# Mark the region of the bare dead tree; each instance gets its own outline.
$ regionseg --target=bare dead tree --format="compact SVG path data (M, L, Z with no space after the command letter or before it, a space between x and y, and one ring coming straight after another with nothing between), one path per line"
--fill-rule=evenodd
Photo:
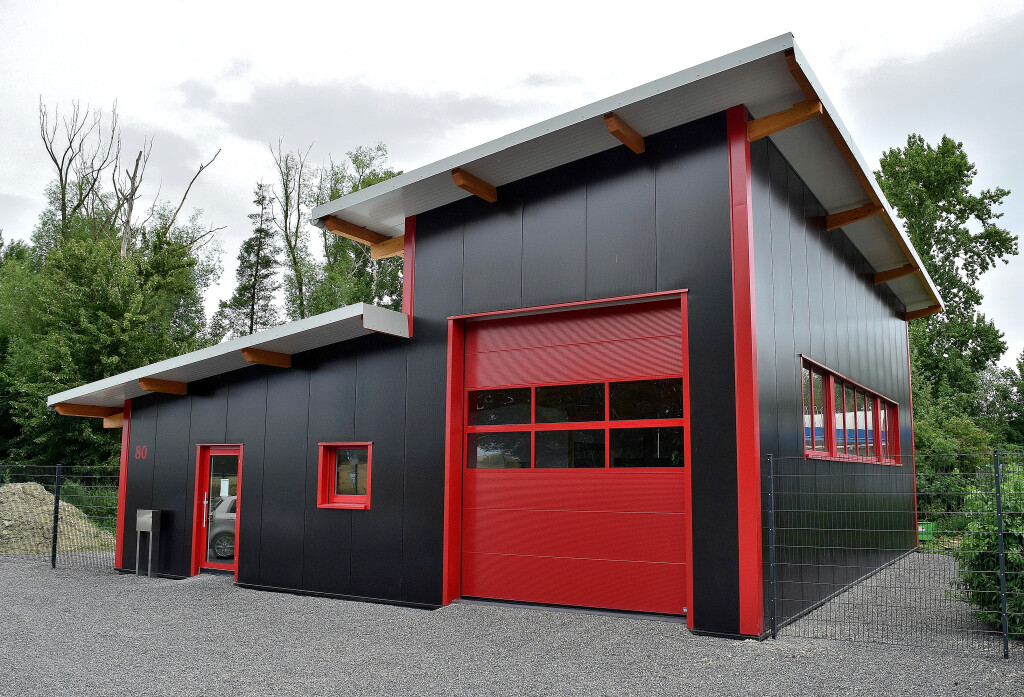
M214 162L221 152L222 148L218 150L208 162L200 164L196 173L190 181L182 197L178 206L169 220L167 224L167 229L170 230L176 221L179 214L184 205L194 183L206 168L207 168Z
M40 97L39 110L39 124L41 140L56 170L61 219L61 234L67 234L69 218L79 211L96 194L103 171L117 161L120 153L120 141L116 101L113 105L108 129L104 129L102 111L90 110L88 105L83 109L77 100L73 101L70 113L61 117L59 107L54 107L52 118L47 107Z
M132 171L124 170L124 176L119 175L117 168L112 175L112 181L116 201L113 218L120 218L121 235L120 246L120 255L122 259L127 257L130 242L133 236L132 231L132 221L136 202L140 197L139 191L152 148L152 139L138 153Z
M306 177L306 163L313 144L304 152L284 152L280 138L276 149L271 145L270 150L278 170L278 187L273 187L273 200L280 213L272 217L272 221L281 233L284 241L289 266L294 280L295 292L295 304L300 319L306 317L306 280L305 275L308 251L305 244L304 226L308 223L303 213L308 196Z

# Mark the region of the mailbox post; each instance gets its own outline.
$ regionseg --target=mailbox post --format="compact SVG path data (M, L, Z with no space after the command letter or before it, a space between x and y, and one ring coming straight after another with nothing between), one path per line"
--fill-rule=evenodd
M137 509L136 528L137 533L136 556L136 575L139 575L141 566L141 547L143 534L146 535L148 550L146 570L149 577L153 577L155 573L154 560L154 547L157 551L157 561L158 561L160 544L161 510L149 509Z

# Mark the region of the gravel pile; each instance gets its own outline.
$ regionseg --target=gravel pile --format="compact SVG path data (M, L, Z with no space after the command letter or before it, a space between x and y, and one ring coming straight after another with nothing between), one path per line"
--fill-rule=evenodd
M240 589L227 576L209 575L178 581L77 570L51 570L36 562L0 557L0 695L232 695L587 695L1020 695L1024 689L1024 662L1019 655L1008 661L989 655L787 637L776 641L736 641L694 636L680 623L503 605L461 603L433 611Z
M51 550L54 496L38 483L10 483L0 486L0 554L48 554ZM59 545L62 552L81 552L97 550L111 550L114 546L114 536L92 524L85 514L75 506L61 500L58 534Z

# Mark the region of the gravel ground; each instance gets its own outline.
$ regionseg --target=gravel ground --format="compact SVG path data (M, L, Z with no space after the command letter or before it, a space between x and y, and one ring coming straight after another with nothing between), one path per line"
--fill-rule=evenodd
M233 586L229 577L211 574L177 582L78 569L53 571L36 560L22 560L0 556L0 694L5 696L126 695L468 695L677 695L1020 695L1024 689L1024 661L981 654L785 637L773 642L737 641L694 636L680 623L524 607L461 603L434 611L249 590Z

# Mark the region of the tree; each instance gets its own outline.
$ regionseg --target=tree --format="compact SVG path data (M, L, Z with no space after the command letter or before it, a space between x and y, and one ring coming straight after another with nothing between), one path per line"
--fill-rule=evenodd
M272 220L282 238L286 257L284 279L286 313L291 320L301 319L311 314L307 308L308 286L317 272L316 265L308 247L308 202L309 198L307 161L309 149L305 152L284 152L279 139L276 152L271 146L271 151L278 173L277 185L273 189L274 214Z
M398 309L401 304L401 260L395 257L374 261L367 246L333 234L321 229L324 259L315 287L310 292L310 303L315 312L324 312L350 303L363 302ZM348 162L340 165L331 160L317 171L317 186L313 188L311 205L320 205L401 174L387 165L388 149L380 142L371 147L361 146L347 153Z
M241 246L238 256L237 281L236 289L229 300L220 302L220 306L213 319L214 333L234 337L244 336L280 323L274 296L281 286L276 273L280 263L278 257L282 251L271 228L272 216L270 187L262 182L255 187L253 202L257 211L249 215L253 225L253 233Z
M962 144L944 136L936 148L917 134L910 134L905 148L894 148L885 152L880 161L881 169L874 174L884 193L906 224L911 240L944 300L946 312L911 324L911 341L917 349L918 366L941 392L949 394L973 394L978 372L1002 355L1006 349L1002 333L978 309L983 297L977 285L982 274L1018 252L1017 236L996 224L1003 213L996 211L1010 191L998 187L975 194L970 192L977 170L964 151Z

